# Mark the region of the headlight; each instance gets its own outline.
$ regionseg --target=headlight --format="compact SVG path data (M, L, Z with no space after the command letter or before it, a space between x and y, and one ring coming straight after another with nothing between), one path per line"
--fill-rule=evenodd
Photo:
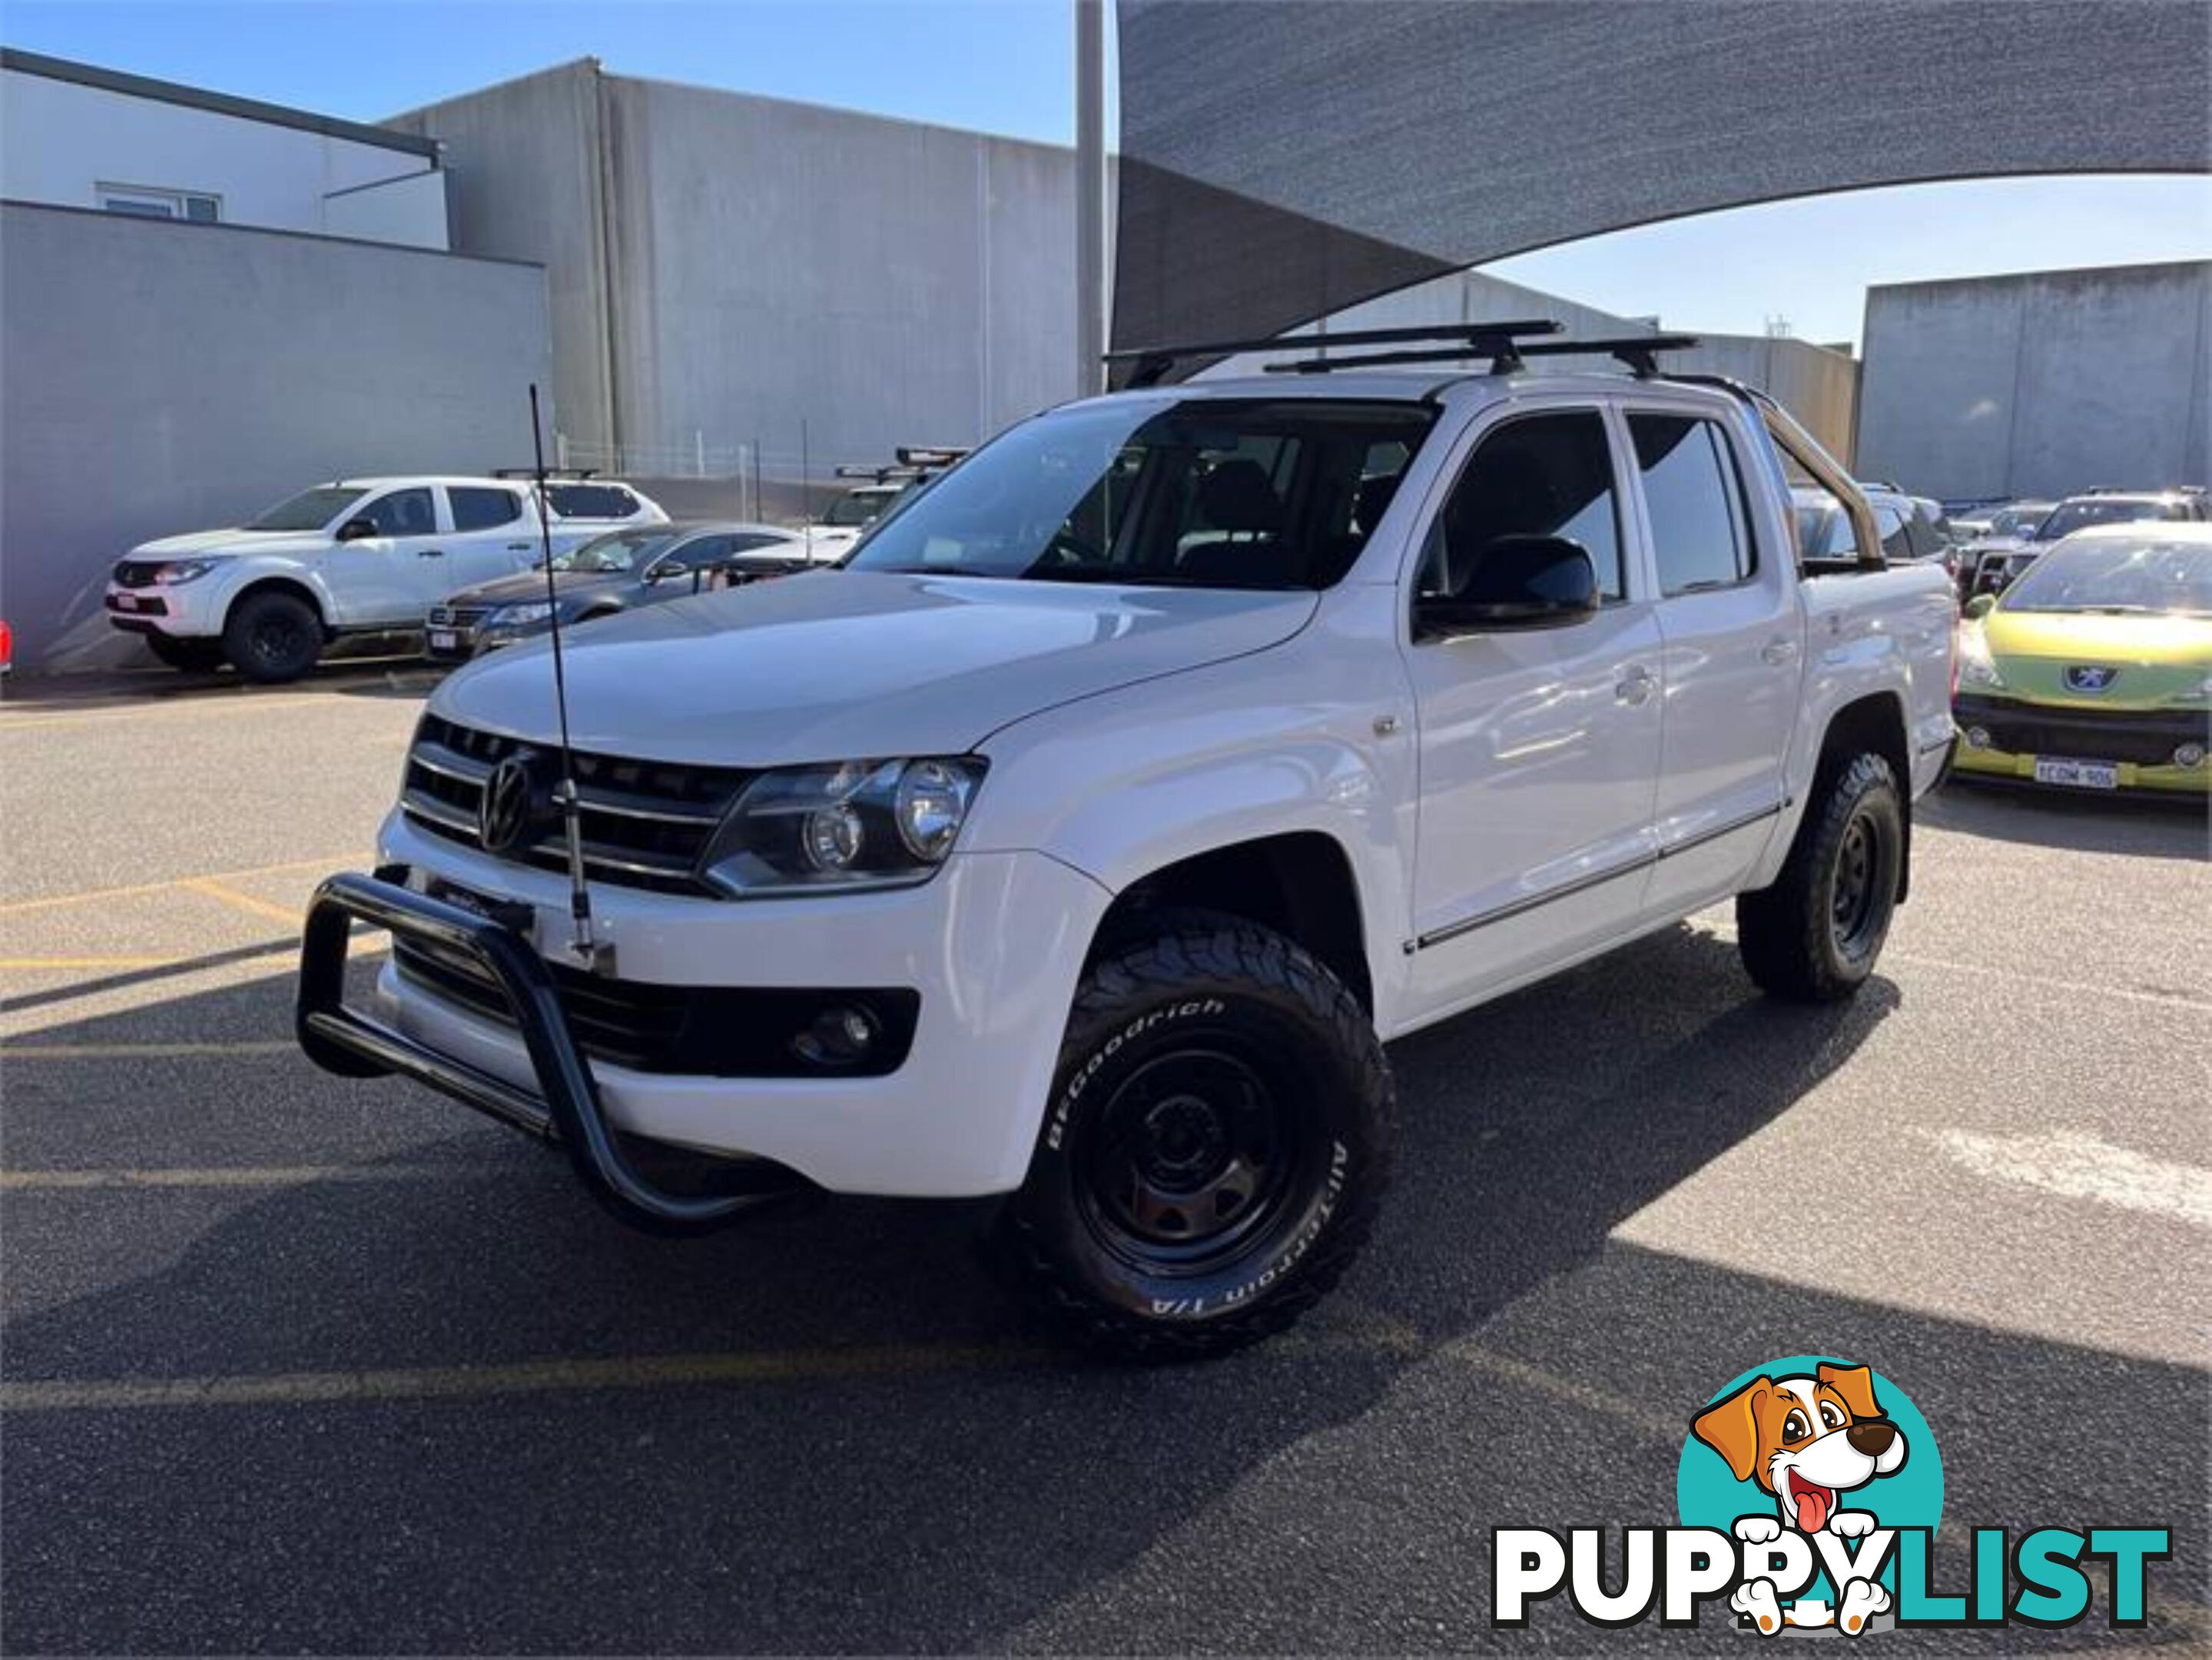
M1979 632L1962 632L1958 642L1959 684L1962 686L1976 686L1991 689L2002 688L2005 684L1996 668L1984 641Z
M733 895L890 888L926 881L951 853L986 767L984 761L973 757L860 761L767 771L746 787L718 830L705 858L704 873L709 882Z
M218 568L224 562L218 559L189 559L163 563L155 573L154 580L156 584L176 585L191 581Z
M548 620L552 614L553 607L550 603L543 601L505 606L496 611L489 620L490 626L502 628L521 627Z

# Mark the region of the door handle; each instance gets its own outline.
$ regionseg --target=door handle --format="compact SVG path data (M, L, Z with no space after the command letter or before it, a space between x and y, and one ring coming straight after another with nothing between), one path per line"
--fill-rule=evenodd
M421 558L436 558L444 556L444 550L436 549L417 550L417 556Z
M529 552L536 550L537 544L527 541L509 542L507 545L507 550L513 552Z
M1794 660L1797 655L1799 648L1796 641L1786 638L1780 638L1768 642L1762 648L1760 654L1763 661L1771 666L1782 666Z
M1650 671L1638 666L1627 671L1616 684L1615 695L1618 701L1634 706L1639 706L1648 699L1654 683Z

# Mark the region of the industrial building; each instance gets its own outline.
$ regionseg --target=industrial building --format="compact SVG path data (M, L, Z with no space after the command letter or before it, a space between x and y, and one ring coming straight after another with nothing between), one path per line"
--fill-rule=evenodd
M2212 260L1877 286L1869 289L1864 336L1865 383L1859 432L1859 465L1867 476L1893 477L1949 500L2060 496L2101 485L2149 488L2212 481Z

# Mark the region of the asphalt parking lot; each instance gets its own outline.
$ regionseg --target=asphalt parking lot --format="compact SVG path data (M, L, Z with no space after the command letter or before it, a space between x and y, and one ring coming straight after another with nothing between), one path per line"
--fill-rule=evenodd
M1550 1603L1521 1632L1490 1627L1489 1530L1498 1524L1669 1523L1688 1418L1729 1377L1773 1355L1820 1352L1867 1362L1910 1394L1940 1439L1948 1488L1936 1578L1955 1589L1970 1526L2170 1525L2177 1555L2150 1568L2150 1625L2064 1630L1918 1633L1924 1650L2212 1645L2206 1534L2212 1478L2212 873L2201 814L1947 790L1923 811L1915 890L1875 983L1848 1008L1790 1010L1753 994L1718 913L1400 1045L1401 1172L1375 1243L1338 1294L1290 1337L1208 1367L1119 1371L1074 1360L1040 1341L976 1249L979 1208L831 1201L702 1242L661 1243L624 1231L581 1200L555 1157L413 1087L327 1079L289 1043L291 946L313 880L366 859L428 678L373 664L277 690L139 678L0 702L0 774L8 794L0 983L8 999L0 1187L0 1627L9 1651L1711 1650L1736 1640L1711 1609L1699 1630L1599 1632Z

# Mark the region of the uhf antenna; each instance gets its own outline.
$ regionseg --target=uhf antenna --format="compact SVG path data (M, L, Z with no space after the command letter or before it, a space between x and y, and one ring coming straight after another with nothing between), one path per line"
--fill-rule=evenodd
M558 594L550 539L550 514L538 386L532 382L529 390L535 467L532 473L538 501L559 731L561 777L555 791L555 801L563 818L571 892L570 908L574 930L571 952L585 966L595 971L612 973L612 948L598 945L593 939L592 907L584 863L580 800L575 779L568 709Z

